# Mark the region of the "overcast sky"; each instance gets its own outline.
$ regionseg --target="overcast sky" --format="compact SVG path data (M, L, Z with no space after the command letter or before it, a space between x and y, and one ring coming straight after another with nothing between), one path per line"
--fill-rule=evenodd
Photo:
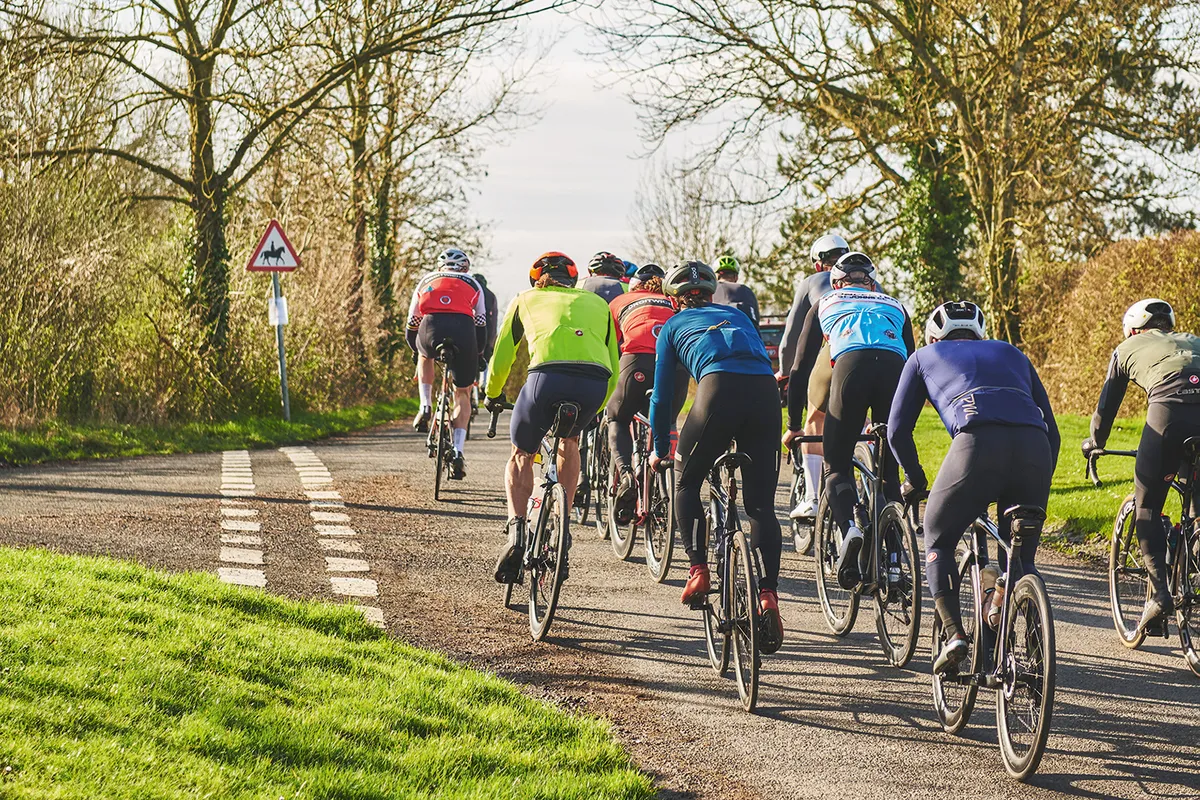
M538 122L509 136L506 143L490 148L485 157L489 174L480 184L472 208L477 217L491 222L491 258L477 262L504 304L516 292L528 287L528 269L537 256L548 250L562 250L584 267L594 252L608 249L623 257L632 239L627 220L641 173L650 163L636 157L644 150L639 140L635 110L620 88L604 89L601 84L612 77L603 64L585 58L577 52L589 42L580 24L558 14L543 14L532 24L539 36L552 36L557 42L548 57L548 76L540 80L536 100L545 111Z

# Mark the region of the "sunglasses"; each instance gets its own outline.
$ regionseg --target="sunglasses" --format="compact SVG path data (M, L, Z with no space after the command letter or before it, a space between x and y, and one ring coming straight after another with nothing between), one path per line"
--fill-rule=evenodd
M564 268L574 266L574 263L571 259L564 257L558 256L542 259L538 262L538 266L542 269Z

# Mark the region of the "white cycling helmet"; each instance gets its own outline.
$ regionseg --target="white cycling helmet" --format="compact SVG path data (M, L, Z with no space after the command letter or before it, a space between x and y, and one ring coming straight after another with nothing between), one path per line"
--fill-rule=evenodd
M1122 321L1124 334L1126 338L1130 337L1135 331L1143 329L1154 318L1165 318L1169 320L1171 330L1175 327L1175 314L1170 304L1163 300L1156 298L1146 298L1132 305L1125 313Z
M872 261L864 253L857 251L850 251L839 257L837 261L829 270L831 282L845 278L850 272L865 272L873 281L875 273L875 268Z
M439 269L461 272L467 272L470 268L470 260L466 254L462 250L455 248L449 248L440 255L438 261L439 265Z
M830 234L822 237L813 244L810 250L811 260L815 263L821 263L831 258L836 258L850 250L849 246L845 239L835 234Z
M985 322L982 312L977 305L969 301L951 301L938 306L929 317L925 328L926 340L929 344L946 339L951 334L956 331L965 331L973 334L974 338L982 340L986 338Z

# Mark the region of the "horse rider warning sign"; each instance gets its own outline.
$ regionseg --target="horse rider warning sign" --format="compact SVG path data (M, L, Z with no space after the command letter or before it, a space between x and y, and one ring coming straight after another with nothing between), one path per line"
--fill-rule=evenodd
M247 271L258 272L289 272L295 270L300 264L299 256L287 237L278 221L273 219L269 223L258 245L255 249L246 267Z

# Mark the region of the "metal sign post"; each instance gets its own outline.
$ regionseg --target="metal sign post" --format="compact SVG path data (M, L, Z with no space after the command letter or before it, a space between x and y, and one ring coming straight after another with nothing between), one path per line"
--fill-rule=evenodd
M283 419L290 422L290 406L283 330L288 321L287 304L282 294L279 273L294 271L300 264L299 257L277 220L271 220L247 266L247 271L256 272L268 271L272 273L273 296L269 308L269 323L276 327Z
M279 372L284 420L290 422L290 407L284 339L284 325L286 321L286 300L282 297L280 280L278 271L273 271L272 275L273 291L273 300L276 311L276 335L278 350Z

